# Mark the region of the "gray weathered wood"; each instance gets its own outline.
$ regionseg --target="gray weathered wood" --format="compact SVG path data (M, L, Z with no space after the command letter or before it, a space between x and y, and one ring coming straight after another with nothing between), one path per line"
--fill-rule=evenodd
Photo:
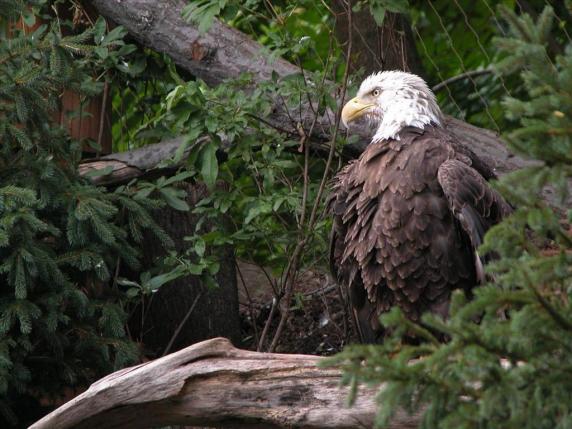
M35 423L29 429L106 428L142 428L172 425L195 425L240 428L333 428L359 428L372 427L375 410L374 398L377 390L364 387L352 408L346 405L348 387L340 387L340 372L333 368L319 368L320 357L312 356L259 353L235 349L227 339L217 338L196 344L160 359L118 371L96 382L85 392ZM411 429L417 427L419 416L410 416L399 412L389 427L393 429Z

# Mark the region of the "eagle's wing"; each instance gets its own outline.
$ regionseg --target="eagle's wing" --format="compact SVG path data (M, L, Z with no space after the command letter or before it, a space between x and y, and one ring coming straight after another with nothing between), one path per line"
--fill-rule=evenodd
M491 188L483 176L472 167L457 159L446 160L438 169L438 180L448 201L450 209L469 238L475 252L477 269L479 280L483 280L481 261L477 257L476 250L482 242L485 234L490 227L496 224L512 212L512 208L497 191Z
M468 147L462 144L453 137L449 135L448 137L448 141L454 149L458 158L478 172L487 181L498 178L494 170L489 163L491 160L486 160L478 156Z

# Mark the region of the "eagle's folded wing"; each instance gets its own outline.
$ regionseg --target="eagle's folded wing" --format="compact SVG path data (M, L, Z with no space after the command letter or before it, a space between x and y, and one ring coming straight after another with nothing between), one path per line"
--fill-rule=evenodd
M438 180L448 201L452 213L458 220L462 228L468 236L475 252L482 242L485 234L490 227L498 223L512 212L512 208L497 191L491 188L486 180L475 169L459 160L454 159L445 161L438 170ZM477 265L481 262L476 260ZM476 269L480 271L481 266Z

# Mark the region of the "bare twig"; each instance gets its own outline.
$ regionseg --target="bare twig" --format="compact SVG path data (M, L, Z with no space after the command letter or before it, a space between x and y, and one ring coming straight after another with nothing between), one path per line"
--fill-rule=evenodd
M449 85L462 80L480 76L493 73L493 69L484 69L480 70L474 70L468 71L452 77L448 78L432 87L432 91L435 92L445 88Z
M102 99L102 105L100 115L98 135L97 142L98 149L97 150L97 154L96 158L99 158L101 150L103 138L103 134L105 129L105 125L106 111L108 101L109 91L109 84L106 79L104 85L104 89Z
M189 309L173 334L171 338L162 355L163 356L169 353L170 350L175 341L183 327L194 310L195 307L202 295L201 291L196 297L193 302Z
M241 280L248 302L248 307L249 313L255 336L256 344L259 341L258 330L256 325L253 311L252 306L253 308L253 303L241 269L237 261L235 259L235 266Z
M274 298L272 302L270 313L267 319L259 340L258 344L257 349L258 352L262 351L264 344L264 342L268 333L271 322L275 313L278 301L278 299Z

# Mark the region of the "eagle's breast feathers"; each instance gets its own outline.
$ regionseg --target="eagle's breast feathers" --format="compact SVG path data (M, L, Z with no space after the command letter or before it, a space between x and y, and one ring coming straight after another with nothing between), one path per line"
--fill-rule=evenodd
M331 249L332 269L340 281L349 287L352 302L363 341L374 341L382 332L378 319L379 315L397 304L412 320L418 320L423 312L429 311L446 316L452 289L469 290L477 284L482 271L476 250L486 230L510 211L510 206L485 182L495 174L471 152L459 145L446 130L438 126L428 126L423 129L408 127L400 131L399 139L389 139L370 144L358 159L346 166L335 178L330 205L334 218Z

